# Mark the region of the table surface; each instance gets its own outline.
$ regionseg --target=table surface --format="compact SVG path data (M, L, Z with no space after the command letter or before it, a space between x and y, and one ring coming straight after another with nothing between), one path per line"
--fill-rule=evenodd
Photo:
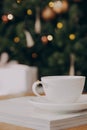
M32 130L34 129L22 127L13 125L12 124L8 124L3 122L0 122L0 130ZM8 99L18 97L29 96L33 95L29 93L23 93L21 94L12 95L0 96L0 100ZM67 130L87 130L87 125L82 125L84 126L80 126L72 128L64 129Z

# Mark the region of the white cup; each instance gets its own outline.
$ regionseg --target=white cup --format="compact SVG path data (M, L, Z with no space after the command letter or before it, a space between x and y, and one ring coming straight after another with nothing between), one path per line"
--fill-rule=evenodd
M46 99L48 99L50 101L58 103L69 103L76 102L81 95L83 91L84 86L86 77L84 76L44 76L46 77L41 77L41 81L34 82L33 87L32 85L32 90L35 95L40 96L41 96L37 90L38 85L41 84L42 84Z

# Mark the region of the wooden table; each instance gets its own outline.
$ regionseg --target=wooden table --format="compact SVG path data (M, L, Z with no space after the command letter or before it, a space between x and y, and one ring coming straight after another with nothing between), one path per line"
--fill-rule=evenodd
M8 124L3 122L0 122L0 130L32 130L34 129L22 127L13 125L12 124ZM0 96L0 100L2 100L12 98L26 96L30 96L33 94L30 94L26 93L28 94L24 94L10 95L4 96ZM67 130L87 130L87 125L82 125L84 126L80 126L72 128L66 129Z

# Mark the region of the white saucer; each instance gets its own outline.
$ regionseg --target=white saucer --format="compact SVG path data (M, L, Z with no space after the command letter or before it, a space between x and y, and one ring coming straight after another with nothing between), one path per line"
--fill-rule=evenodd
M29 100L29 104L30 103L34 106L41 109L54 112L73 112L77 111L86 110L87 108L87 95L85 94L81 95L81 96L78 101L74 103L64 104L60 104L52 103L46 100L45 96L39 97L35 96L30 98Z

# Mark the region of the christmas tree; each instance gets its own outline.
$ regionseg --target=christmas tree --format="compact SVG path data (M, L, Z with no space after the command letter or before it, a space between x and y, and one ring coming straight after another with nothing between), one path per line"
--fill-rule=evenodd
M69 74L74 75L72 74L79 75L87 75L87 59L86 61L87 53L86 49L87 47L87 19L86 15L87 13L87 2L83 0L51 0L53 1L47 0L43 1L43 0L3 0L4 1L0 1L0 9L1 7L0 16L1 18L0 23L0 54L4 53L2 52L7 52L9 56L9 60L17 60L19 63L24 64L31 66L37 66L39 71L39 78L40 76L49 75L62 75Z

